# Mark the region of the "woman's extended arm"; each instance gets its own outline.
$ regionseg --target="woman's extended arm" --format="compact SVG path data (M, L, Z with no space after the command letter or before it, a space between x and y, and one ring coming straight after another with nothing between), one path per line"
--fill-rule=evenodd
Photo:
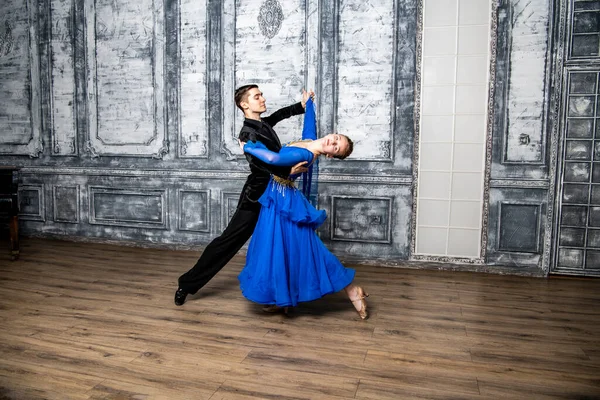
M292 166L305 161L310 163L313 160L314 154L305 148L295 147L286 147L279 153L273 152L267 149L262 143L257 141L258 142L248 142L243 147L243 151L270 165L279 166Z

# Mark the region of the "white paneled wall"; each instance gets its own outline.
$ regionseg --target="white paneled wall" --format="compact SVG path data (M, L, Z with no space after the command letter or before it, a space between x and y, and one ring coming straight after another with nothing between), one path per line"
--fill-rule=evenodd
M419 156L419 175L417 201L416 254L476 258L480 256L481 221L485 164L485 151L491 0L424 0L422 66Z

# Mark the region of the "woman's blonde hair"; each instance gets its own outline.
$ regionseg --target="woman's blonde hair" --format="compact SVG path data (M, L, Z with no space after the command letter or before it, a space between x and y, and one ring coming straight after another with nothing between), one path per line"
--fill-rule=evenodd
M334 156L334 158L341 159L343 160L344 159L348 157L353 151L353 142L348 136L343 134L339 134L339 135L344 137L347 139L348 145L347 151L343 154Z

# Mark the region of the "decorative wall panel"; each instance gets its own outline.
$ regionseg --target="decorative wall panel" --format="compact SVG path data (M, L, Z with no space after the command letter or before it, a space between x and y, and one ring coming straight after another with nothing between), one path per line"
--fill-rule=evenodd
M180 22L179 27L179 53L180 69L179 94L180 98L178 111L180 116L179 127L179 157L206 157L208 153L207 104L207 4L207 0L182 0L180 4L179 15Z
M88 77L87 85L88 97L88 119L89 139L86 147L92 156L113 155L150 156L161 158L169 151L165 128L164 107L164 12L162 0L142 0L135 2L117 2L105 0L86 1L85 15L86 21Z
M329 249L344 260L349 261L359 260L363 262L395 265L400 260L406 260L410 255L409 251L411 236L410 226L411 214L405 211L410 209L412 194L410 186L397 183L383 184L357 180L353 183L333 180L329 183L319 185L319 208L327 211L328 219L319 229L320 237Z
M488 150L491 154L489 211L488 240L486 246L488 253L485 263L493 265L507 265L525 273L543 273L548 267L553 207L547 195L553 184L551 177L553 152L550 151L554 138L548 125L548 117L553 110L551 99L554 75L552 67L553 50L552 46L553 10L556 2L548 0L538 0L523 2L518 0L498 1L497 35L496 86L493 99L494 116L491 140L488 144ZM505 238L500 243L500 212L502 203L541 205L541 216L540 233L543 237L537 252L519 252L502 250L507 243Z
M178 211L179 221L179 230L198 232L210 232L210 191L208 190L199 191L183 190L178 190L179 207Z
M52 147L51 151L53 155L78 155L78 145L76 123L76 103L75 96L76 90L74 69L75 65L74 51L75 5L73 0L50 0L49 9L50 15L48 19L53 23L49 23L50 50L50 72L51 78L50 99Z
M4 0L0 5L0 99L4 99L0 104L0 154L27 155L31 157L38 157L44 148L41 136L40 82L39 39L36 22L37 3L30 0Z
M338 34L336 89L336 132L350 134L357 145L351 159L389 161L393 158L393 146L395 102L394 84L396 37L396 1L384 0L339 0L337 12L338 17L337 36Z
M332 196L332 215L330 219L332 236L332 240L369 242L376 243L390 243L391 239L391 210L393 202L393 198L371 198L336 196Z
M53 186L53 218L54 222L79 223L80 219L79 217L80 207L80 192L78 184L77 186Z
M486 264L510 267L518 271L538 272L542 265L543 240L547 227L545 223L547 215L547 189L535 187L494 187L490 189L489 224Z
M43 185L21 185L18 190L19 202L19 218L22 220L41 221L45 221L45 204L44 189Z
M89 220L91 224L96 224L163 229L167 229L166 216L167 205L166 202L167 196L165 190L129 189L119 189L104 187L98 187L90 186L88 190L90 201Z
M537 204L525 204L501 203L498 226L498 250L503 251L516 252L535 253L539 252L540 241L541 205Z
M503 163L541 164L545 163L545 143L546 83L546 66L547 62L549 17L550 4L549 0L532 0L527 2L517 1L510 1L502 11L510 26L510 34L508 44L508 50L510 55L509 72L510 79L503 81L506 86L507 96L506 112L504 116L506 129L505 133Z
M233 216L237 208L238 201L241 193L225 192L221 192L221 232L225 229Z

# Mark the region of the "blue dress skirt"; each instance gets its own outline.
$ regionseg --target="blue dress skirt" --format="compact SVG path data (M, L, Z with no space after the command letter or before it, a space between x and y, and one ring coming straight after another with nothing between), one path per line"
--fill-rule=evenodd
M238 277L243 295L251 301L265 305L294 306L301 302L311 301L341 290L353 281L355 274L353 269L345 268L320 240L315 231L326 220L326 212L314 208L300 191L290 184L291 182L272 177L265 192L259 200L262 206L257 224L248 248L246 264Z

